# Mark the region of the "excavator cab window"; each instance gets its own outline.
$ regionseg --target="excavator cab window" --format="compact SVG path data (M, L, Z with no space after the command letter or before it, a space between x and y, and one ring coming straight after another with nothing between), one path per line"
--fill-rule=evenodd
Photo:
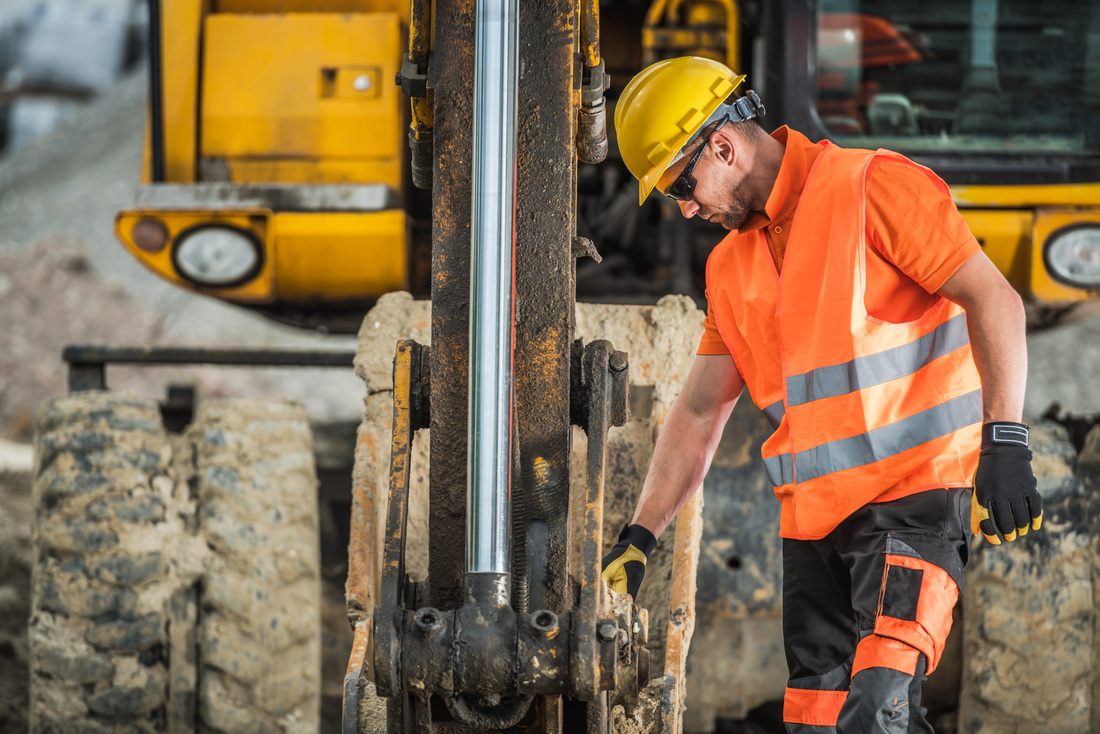
M970 152L1082 153L1100 144L1100 4L1086 0L1044 3L1029 0L823 0L817 4L815 111L829 136L848 146L904 148L909 151L955 150Z

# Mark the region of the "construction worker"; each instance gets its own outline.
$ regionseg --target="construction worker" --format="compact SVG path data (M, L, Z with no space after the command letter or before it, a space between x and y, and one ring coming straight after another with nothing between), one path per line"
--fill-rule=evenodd
M685 217L701 216L730 230L707 261L708 314L697 356L659 437L633 520L604 559L604 577L616 590L636 595L657 538L705 477L727 419L744 388L775 429L761 451L780 503L780 534L783 539L783 628L789 676L783 704L787 732L931 732L920 704L921 685L940 660L969 553L965 525L997 545L1040 527L1042 515L1022 413L1026 368L1025 319L1021 299L984 255L936 174L895 153L841 148L782 127L769 135L755 122L765 111L755 92L736 93L744 78L714 60L679 58L651 65L632 80L619 99L614 121L623 160L639 181L641 201L654 189L677 201Z

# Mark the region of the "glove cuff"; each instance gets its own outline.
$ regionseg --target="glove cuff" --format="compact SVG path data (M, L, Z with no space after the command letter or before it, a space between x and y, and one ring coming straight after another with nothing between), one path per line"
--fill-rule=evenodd
M1027 448L1029 444L1029 426L1021 423L1000 421L983 423L981 448L987 448L995 446L1020 446Z
M618 536L619 542L626 542L638 548L647 558L653 551L657 544L657 539L652 533L641 525L633 524L626 524Z

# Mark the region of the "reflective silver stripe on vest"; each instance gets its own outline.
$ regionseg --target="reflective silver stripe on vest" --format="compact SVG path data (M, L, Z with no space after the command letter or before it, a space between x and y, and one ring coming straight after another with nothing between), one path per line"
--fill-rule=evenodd
M906 418L866 433L821 444L798 453L793 460L789 453L763 459L770 478L776 487L795 481L794 466L798 468L798 482L807 482L824 475L874 463L954 432L982 420L982 393L980 389L955 398Z
M785 453L776 456L763 458L766 470L773 485L777 487L793 483L794 481L794 468L791 453Z
M785 413L783 400L782 399L762 409L764 414L773 428L778 428Z
M817 400L851 393L867 387L881 384L913 374L931 362L970 343L965 313L961 313L942 324L932 332L904 345L877 353L856 358L848 362L819 368L787 378L787 404L793 406L805 404Z

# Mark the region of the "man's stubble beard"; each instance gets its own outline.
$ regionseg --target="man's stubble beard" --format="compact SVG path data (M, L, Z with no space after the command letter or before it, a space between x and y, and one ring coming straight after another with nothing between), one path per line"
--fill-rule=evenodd
M731 194L729 205L722 211L715 214L713 219L729 232L738 229L744 224L752 210L747 197L738 190L734 190Z

